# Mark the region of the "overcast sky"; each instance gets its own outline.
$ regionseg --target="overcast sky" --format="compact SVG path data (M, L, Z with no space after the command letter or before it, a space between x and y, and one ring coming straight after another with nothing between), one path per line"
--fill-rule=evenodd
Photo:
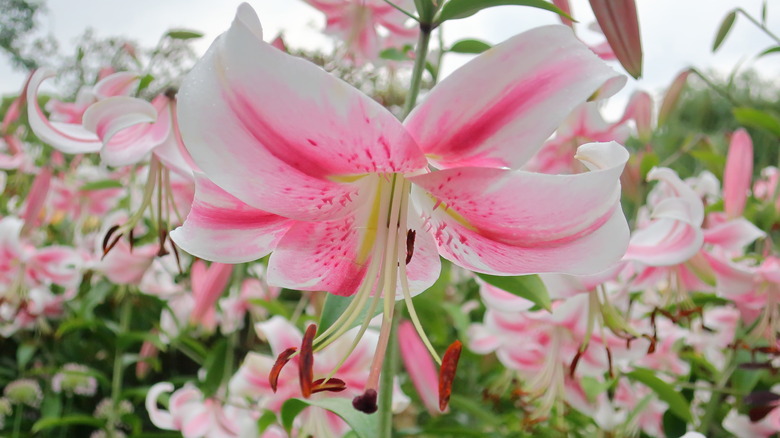
M756 17L760 16L762 0L637 0L644 51L644 77L637 82L630 78L628 85L614 100L612 112L616 112L634 89L641 88L655 94L665 88L679 71L689 66L705 69L713 68L727 74L736 66L756 68L766 79L779 78L780 53L757 60L755 56L774 42L743 17L739 17L727 41L716 54L712 54L710 48L720 22L731 9L741 6ZM185 28L201 31L206 35L195 46L201 54L219 34L228 28L240 0L47 0L47 11L40 21L41 32L55 35L66 54L72 50L74 40L88 28L93 28L98 37L125 36L145 46L153 46L164 32L171 28ZM328 48L331 42L319 32L324 26L324 16L301 0L255 0L249 2L258 12L267 40L283 31L289 47ZM559 22L554 14L526 7L504 6L481 12L469 18L446 23L444 30L445 41L449 43L465 38L479 38L495 44L531 27ZM587 0L570 0L575 18L580 21L577 30L580 37L589 42L597 42L602 38L587 29L587 24L594 21ZM24 79L24 73L12 70L7 59L0 59L0 94L17 93ZM780 2L770 2L767 26L780 35ZM444 72L451 71L469 58L459 55L449 55L445 59Z

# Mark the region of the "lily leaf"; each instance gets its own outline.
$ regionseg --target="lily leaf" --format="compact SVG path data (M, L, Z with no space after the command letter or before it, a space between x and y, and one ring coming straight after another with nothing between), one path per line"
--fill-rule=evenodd
M471 39L466 39L455 42L448 51L458 53L476 54L481 53L491 48L491 45L485 42L479 40Z
M32 428L32 432L36 433L41 431L47 429L72 425L85 425L97 428L102 427L104 420L93 417L95 416L85 415L71 415L73 416L43 418L35 423Z
M100 180L91 182L85 184L80 187L80 191L88 191L108 189L119 188L125 187L119 181L113 180Z
M655 376L654 372L650 370L642 368L637 368L626 374L629 379L641 383L654 391L658 397L669 405L669 410L675 415L688 423L692 422L692 417L688 401L671 385Z
M332 412L340 417L351 427L353 432L360 438L374 438L379 436L377 417L357 411L352 405L352 400L345 398L307 399L300 399L295 398L287 400L283 405L280 412L282 425L289 434L291 431L295 417L306 408L310 406L318 407Z
M195 31L183 29L174 29L176 30L171 30L165 35L174 39L178 39L182 40L202 38L203 33Z
M746 107L741 107L739 108L734 108L732 112L739 123L745 126L762 129L770 132L780 138L780 119L776 116L770 113L752 108Z
M478 277L489 284L519 297L525 298L538 306L551 312L551 301L545 286L538 275L510 276L497 276L478 273Z
M734 24L736 17L736 11L731 11L724 19L719 28L714 41L712 51L715 52L721 46Z
M558 14L573 21L577 21L566 13L551 3L544 0L449 0L442 8L435 23L440 24L446 21L465 18L471 16L484 9L497 6L510 5L527 6L547 10Z

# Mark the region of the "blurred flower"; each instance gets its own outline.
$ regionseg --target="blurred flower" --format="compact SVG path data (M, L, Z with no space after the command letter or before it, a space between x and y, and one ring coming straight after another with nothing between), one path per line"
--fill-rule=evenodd
M34 408L38 408L43 399L43 394L39 384L36 380L30 379L18 379L7 384L3 392L4 396L13 404L23 404Z
M95 394L97 389L97 379L89 374L90 369L83 365L70 363L63 366L61 371L55 374L52 379L51 384L53 391L57 393L64 392L70 394L75 394L87 396L91 396Z

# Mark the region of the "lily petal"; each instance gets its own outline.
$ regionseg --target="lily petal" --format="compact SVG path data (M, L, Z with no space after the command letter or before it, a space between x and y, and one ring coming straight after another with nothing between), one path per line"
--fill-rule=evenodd
M308 61L293 57L261 41L262 29L255 13L248 5L242 4L230 29L217 40L185 79L179 94L179 118L182 137L195 162L216 184L251 206L297 220L326 220L344 217L361 204L360 196L366 188L359 177L368 173L395 172L404 173L423 168L426 163L423 154L401 124L390 112L367 96Z
M96 134L101 140L105 146L101 151L101 158L107 164L113 166L123 166L137 163L168 136L169 123L165 117L160 118L159 123L154 123L158 118L158 106L164 106L159 110L164 110L165 103L158 99L154 105L140 99L130 97L121 96L104 99L90 106L83 115L83 124L84 128Z
M191 209L184 224L170 233L170 237L183 250L200 258L221 263L242 263L258 259L270 253L283 234L287 231L292 222L284 218L250 207L221 189L203 175L195 173L196 193Z
M101 149L102 143L96 135L78 124L49 121L40 106L37 97L39 87L44 80L55 75L54 73L44 70L37 70L32 76L27 90L28 112L29 125L37 137L57 149L65 153L71 154L97 152Z
M467 166L519 168L533 155L575 107L584 102L606 85L599 97L606 97L621 87L626 78L608 67L592 52L576 39L570 28L560 25L537 28L519 35L488 50L449 76L435 87L404 123L431 161L440 168Z
M619 176L628 158L627 150L616 143L582 145L577 154L585 165L596 170L576 175L545 175L505 169L475 168L449 169L408 178L428 193L415 189L414 200L428 216L428 230L434 235L441 255L461 266L474 271L502 275L517 275L530 273L557 272L577 274L595 273L615 264L623 254L628 242L628 227L619 205ZM595 254L592 248L600 248Z

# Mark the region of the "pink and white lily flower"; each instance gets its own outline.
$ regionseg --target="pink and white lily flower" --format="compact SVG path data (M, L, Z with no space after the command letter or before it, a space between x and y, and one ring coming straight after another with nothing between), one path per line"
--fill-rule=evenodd
M417 27L410 27L405 24L409 18L394 7L383 0L304 0L309 4L323 12L326 17L326 26L325 31L343 42L345 54L358 64L378 59L380 51L384 48L383 39L392 38L396 43L413 42L419 31ZM412 0L402 0L394 2L398 7L408 11L413 9L414 5ZM386 33L387 37L381 36L379 29Z
M441 255L466 269L503 276L542 272L593 273L605 269L623 256L628 238L628 228L620 206L619 177L629 153L617 143L586 144L578 149L577 157L590 171L574 175L543 175L519 170L571 111L594 94L609 95L625 79L606 66L563 26L545 27L521 34L486 52L438 84L403 123L375 101L311 63L285 54L263 41L261 24L250 6L242 4L230 29L218 39L185 79L180 92L179 116L183 140L203 175L196 177L196 198L185 224L170 235L181 248L202 258L223 263L239 263L257 259L273 251L268 268L269 283L298 290L321 290L356 298L339 320L315 340L315 350L344 333L364 308L374 308L384 295L383 333L367 388L376 389L396 295L405 299L415 325L421 331L410 297L428 288L438 278Z
M301 389L298 381L300 361L298 355L291 360L296 364L291 364L281 370L274 390L268 379L269 375L274 367L275 357L288 349L301 346L302 334L298 329L283 317L276 316L255 326L258 336L269 342L273 356L256 353L249 353L238 371L232 378L229 385L229 394L238 406L249 404L258 408L279 412L284 401L293 397L301 397ZM351 345L352 339L359 328L355 326L347 336L335 341L330 348L314 355L313 374L315 379L329 379L338 389L325 389L312 395L313 398L356 396L363 392L367 381L379 334L376 330L368 329L355 348ZM300 417L298 436L341 437L350 430L346 423L334 414L319 408L312 407L305 410ZM400 412L408 406L410 400L401 392L400 386L394 384L393 412ZM339 363L351 349L352 351L347 360L338 367ZM338 368L337 373L330 372Z
M157 401L161 394L173 392L174 386L168 382L161 382L152 386L147 394L146 401L146 409L153 424L162 429L180 431L184 438L240 438L257 436L257 415L252 411L234 406L223 406L222 402L214 398L207 398L196 388L189 384L172 393L169 403L169 410L165 411L158 408Z

